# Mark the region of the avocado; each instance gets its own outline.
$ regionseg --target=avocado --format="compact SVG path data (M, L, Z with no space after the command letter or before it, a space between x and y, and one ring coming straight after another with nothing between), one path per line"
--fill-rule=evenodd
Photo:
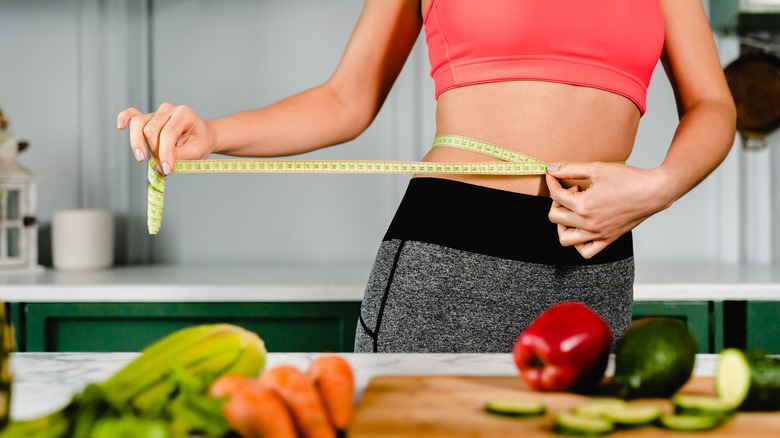
M690 379L693 370L697 348L696 340L688 327L681 320L665 317L653 317L638 320L629 327L619 340L615 352L615 370L612 384L619 397L627 399L639 398L670 397Z

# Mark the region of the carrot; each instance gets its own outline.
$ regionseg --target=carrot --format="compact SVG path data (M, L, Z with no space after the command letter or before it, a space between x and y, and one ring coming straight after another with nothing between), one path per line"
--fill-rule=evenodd
M233 374L225 374L214 381L209 388L209 394L214 397L221 397L230 396L249 385L253 380L244 376Z
M312 362L308 369L306 374L312 381L320 394L331 422L337 430L346 430L350 423L354 410L354 378L352 370L348 362L341 357L336 355L319 356Z
M302 438L335 438L335 430L330 423L321 399L314 385L301 371L294 367L286 365L280 365L264 370L259 377L259 381L275 391L286 403L291 412Z
M243 438L298 438L297 430L291 414L284 401L280 399L276 392L255 380L251 380L248 385L243 387L233 394L223 408L223 414L232 430L236 432Z

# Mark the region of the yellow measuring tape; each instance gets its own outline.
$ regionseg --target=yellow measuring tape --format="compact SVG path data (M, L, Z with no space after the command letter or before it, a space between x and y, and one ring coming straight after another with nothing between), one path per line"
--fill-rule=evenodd
M504 162L468 163L446 163L395 161L315 160L186 160L175 163L174 173L346 173L369 174L459 174L516 176L521 175L545 175L548 165L560 165L564 163L547 163L518 152L486 142L461 136L441 135L434 139L433 146L444 146L458 148L478 153L499 159ZM154 169L154 163L150 159L147 219L149 234L156 235L161 225L165 183L166 179Z

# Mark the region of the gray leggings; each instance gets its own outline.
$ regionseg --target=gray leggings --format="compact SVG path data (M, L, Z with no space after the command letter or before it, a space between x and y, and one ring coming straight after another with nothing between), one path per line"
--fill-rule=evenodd
M610 324L616 339L630 324L633 293L634 265L630 233L592 260L582 259L573 248L562 248L558 242L556 229L540 223L545 222L550 200L432 178L419 178L413 180L379 250L367 286L358 323L355 345L355 352L509 352L518 336L532 320L548 307L563 301L578 301L587 304ZM524 219L542 215L544 220L536 218L532 224L520 224L521 232L516 235L495 232L496 227L479 227L479 223L514 223L513 217ZM510 211L484 212L497 205L510 205ZM477 217L461 210L464 202ZM484 217L496 213L498 218Z
M509 260L447 248L435 244L413 241L391 240L382 243L369 280L362 307L360 325L357 330L355 352L509 352L520 332L543 310L561 301L579 301L588 305L610 324L614 333L622 333L631 323L632 290L634 266L632 258L599 265L562 267Z

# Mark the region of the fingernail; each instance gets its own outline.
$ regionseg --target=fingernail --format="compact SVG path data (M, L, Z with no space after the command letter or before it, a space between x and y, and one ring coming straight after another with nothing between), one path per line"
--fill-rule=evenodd
M163 176L165 176L162 171L160 167L161 166L155 166L154 169L157 174Z
M170 165L166 162L164 162L162 166L164 175L166 175L170 174L171 170Z
M118 129L122 129L124 125L124 120L122 119L118 119L117 122L117 127Z
M547 171L550 172L555 172L559 170L559 166L555 165L549 165L551 166L547 166Z
M143 161L144 159L143 153L141 149L137 148L135 149L134 150L135 156L138 161Z

